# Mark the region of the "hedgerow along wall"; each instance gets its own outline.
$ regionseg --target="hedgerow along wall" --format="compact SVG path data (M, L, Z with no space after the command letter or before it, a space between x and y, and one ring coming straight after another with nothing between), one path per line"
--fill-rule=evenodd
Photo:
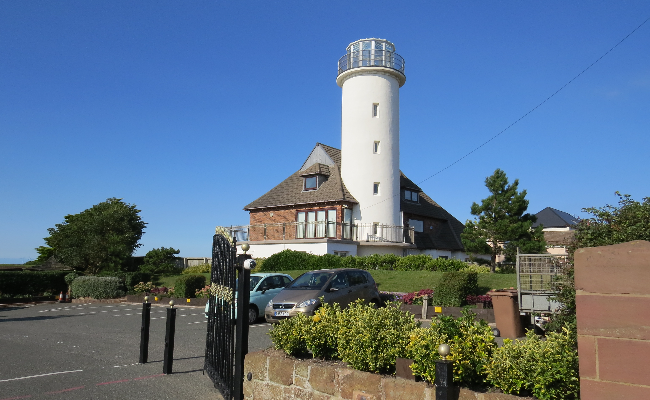
M575 282L581 398L593 400L630 399L650 399L650 314L650 241L634 241L626 243L608 246L580 249L575 254Z

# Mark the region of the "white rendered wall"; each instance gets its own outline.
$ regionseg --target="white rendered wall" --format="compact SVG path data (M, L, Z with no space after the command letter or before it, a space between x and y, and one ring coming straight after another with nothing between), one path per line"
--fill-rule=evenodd
M399 89L400 85L393 72L385 72L385 68L370 68L350 69L340 84L342 88L342 166L341 171L343 181L350 192L360 204L353 206L353 218L358 222L371 224L375 222L388 225L400 226L399 192L400 188L399 155ZM373 195L373 185L376 181L380 183L379 195ZM380 154L374 154L373 147L375 141L380 141ZM379 104L378 117L373 117L373 104Z

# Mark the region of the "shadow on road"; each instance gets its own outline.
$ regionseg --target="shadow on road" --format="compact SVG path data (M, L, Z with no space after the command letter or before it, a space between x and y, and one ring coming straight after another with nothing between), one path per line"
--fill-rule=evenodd
M0 319L0 323L7 322L15 322L36 321L40 321L56 319L62 318L79 317L86 315L57 315L55 316L40 316L28 317L16 318ZM5 318L4 316L0 316L0 317Z

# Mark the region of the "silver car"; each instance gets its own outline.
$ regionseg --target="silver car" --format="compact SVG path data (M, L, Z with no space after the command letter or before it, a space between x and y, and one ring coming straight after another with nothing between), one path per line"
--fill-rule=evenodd
M324 297L324 302L329 304L337 303L343 308L357 299L362 299L368 304L380 305L380 296L373 278L367 271L356 269L332 269L328 270L320 270L307 272L299 277L286 287L269 302L265 309L265 318L267 322L276 322L300 314L313 315L315 310L321 306L320 297Z

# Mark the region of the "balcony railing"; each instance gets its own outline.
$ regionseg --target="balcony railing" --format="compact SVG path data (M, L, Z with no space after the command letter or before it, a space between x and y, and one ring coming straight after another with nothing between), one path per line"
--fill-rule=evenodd
M405 68L404 59L396 53L384 50L362 50L348 53L339 59L338 66L338 75L350 69L362 67L372 67L377 66L390 68L398 71L404 74Z
M414 243L414 228L410 227L375 224L356 224L322 221L313 222L296 222L235 226L230 227L231 234L238 241L294 240L313 239L329 239L350 240L362 242Z

